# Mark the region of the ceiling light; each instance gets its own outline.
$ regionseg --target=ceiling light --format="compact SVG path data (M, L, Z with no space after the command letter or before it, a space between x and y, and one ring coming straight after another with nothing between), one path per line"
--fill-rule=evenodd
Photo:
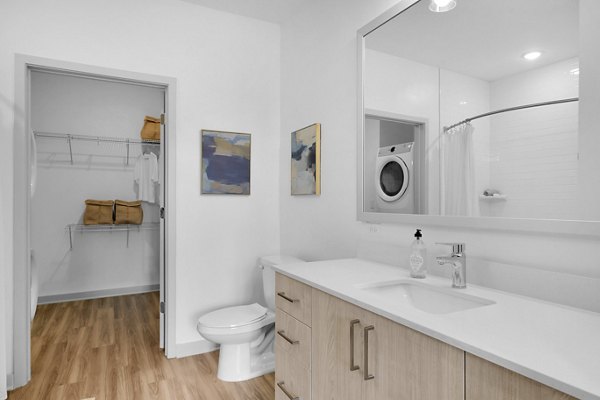
M532 61L538 59L542 54L542 52L538 51L531 51L531 52L524 53L522 57L527 60Z
M456 7L456 1L454 0L431 0L429 7L429 11L430 10L434 12L444 12L449 11Z
M579 68L574 68L569 71L571 75L579 75L580 73L580 72Z

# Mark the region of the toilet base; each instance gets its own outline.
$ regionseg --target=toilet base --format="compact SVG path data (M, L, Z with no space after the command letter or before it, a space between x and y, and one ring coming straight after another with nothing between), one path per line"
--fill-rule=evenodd
M222 381L233 382L243 381L254 378L273 372L275 368L275 357L272 345L262 353L254 355L250 343L242 344L221 344L219 357L217 377Z

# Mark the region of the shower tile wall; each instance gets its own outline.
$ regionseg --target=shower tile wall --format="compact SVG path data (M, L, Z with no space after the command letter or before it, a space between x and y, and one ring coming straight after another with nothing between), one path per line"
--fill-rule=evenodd
M492 133L490 147L490 184L508 197L507 201L490 203L489 216L572 219L577 213L578 125L578 103L568 103L500 114L490 118ZM574 58L537 69L500 79L491 83L491 110L578 96L578 75L574 73L578 66L578 59Z

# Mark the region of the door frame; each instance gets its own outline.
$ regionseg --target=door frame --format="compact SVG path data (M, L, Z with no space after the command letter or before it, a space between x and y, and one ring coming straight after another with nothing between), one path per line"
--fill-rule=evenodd
M30 305L31 301L30 228L30 167L31 151L29 143L30 119L30 73L32 69L79 76L85 78L140 85L150 85L165 88L165 129L170 136L163 141L166 149L164 156L167 168L164 205L165 209L165 241L164 245L165 281L165 355L169 358L176 357L176 326L175 287L176 265L175 260L176 220L175 216L176 192L176 137L175 130L176 78L95 66L20 54L15 54L15 110L13 160L14 191L13 216L13 371L13 388L25 385L31 378L31 357L30 348L31 314Z

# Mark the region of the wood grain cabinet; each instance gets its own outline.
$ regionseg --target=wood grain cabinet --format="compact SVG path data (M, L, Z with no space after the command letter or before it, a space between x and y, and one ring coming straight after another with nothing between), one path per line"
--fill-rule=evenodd
M311 400L311 342L312 338L311 327L311 305L312 289L308 286L279 274L276 274L276 297L275 350L276 362L275 381L276 385L275 392L275 400Z
M276 285L277 298L276 339L276 400L570 400L572 397L416 331L285 276L277 274Z
M313 289L312 299L313 309L312 343L313 365L312 374L313 400L348 399L375 399L464 400L464 352L451 346L317 290Z
M280 274L276 274L276 295L275 297L276 307L290 315L306 325L310 325L311 321L311 300L312 288L309 286Z
M466 362L466 400L477 400L481 399L492 400L570 400L575 398L535 381L492 363L467 353Z

